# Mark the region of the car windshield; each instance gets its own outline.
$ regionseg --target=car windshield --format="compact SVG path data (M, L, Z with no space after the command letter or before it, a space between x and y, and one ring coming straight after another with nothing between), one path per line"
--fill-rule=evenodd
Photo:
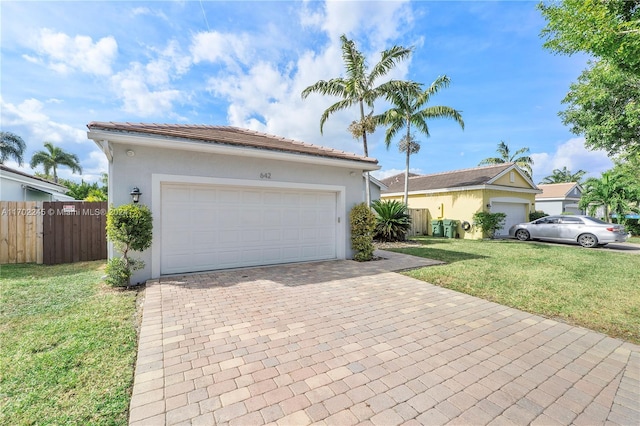
M593 217L584 217L585 220L593 222L599 224L609 224L609 223Z

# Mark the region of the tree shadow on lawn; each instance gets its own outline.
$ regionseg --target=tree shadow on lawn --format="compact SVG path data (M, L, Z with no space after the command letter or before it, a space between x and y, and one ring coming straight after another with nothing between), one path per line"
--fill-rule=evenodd
M429 247L430 244L425 244L421 246L391 249L388 250L410 255L442 261L447 263L451 263L476 259L485 259L490 257L466 252L451 250L441 249L433 247Z

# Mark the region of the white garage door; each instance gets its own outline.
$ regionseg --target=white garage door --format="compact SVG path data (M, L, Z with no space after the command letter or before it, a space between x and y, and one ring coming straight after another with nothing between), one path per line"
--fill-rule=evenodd
M519 203L492 202L491 213L496 213L500 212L506 214L505 222L502 228L495 232L495 236L507 236L510 227L516 224L529 221L526 218L528 204Z
M161 191L161 274L168 274L304 261L336 259L336 242L337 194L332 192L203 185L163 184Z

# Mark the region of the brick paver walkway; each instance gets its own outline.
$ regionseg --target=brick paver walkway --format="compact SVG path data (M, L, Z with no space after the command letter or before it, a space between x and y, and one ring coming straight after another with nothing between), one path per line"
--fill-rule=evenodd
M418 424L532 424L551 425L640 424L640 347L581 328L574 327L435 286L389 271L429 264L430 260L383 252L389 259L366 263L339 261L250 269L167 278L147 284L146 295L130 415L130 425L192 424L299 425L318 423L345 425L361 423L379 425Z

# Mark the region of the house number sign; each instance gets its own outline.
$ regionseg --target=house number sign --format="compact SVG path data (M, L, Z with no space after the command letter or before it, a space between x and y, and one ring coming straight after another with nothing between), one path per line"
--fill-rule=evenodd
M262 172L264 173L260 173L260 178L263 179L271 179L271 173L269 172Z

